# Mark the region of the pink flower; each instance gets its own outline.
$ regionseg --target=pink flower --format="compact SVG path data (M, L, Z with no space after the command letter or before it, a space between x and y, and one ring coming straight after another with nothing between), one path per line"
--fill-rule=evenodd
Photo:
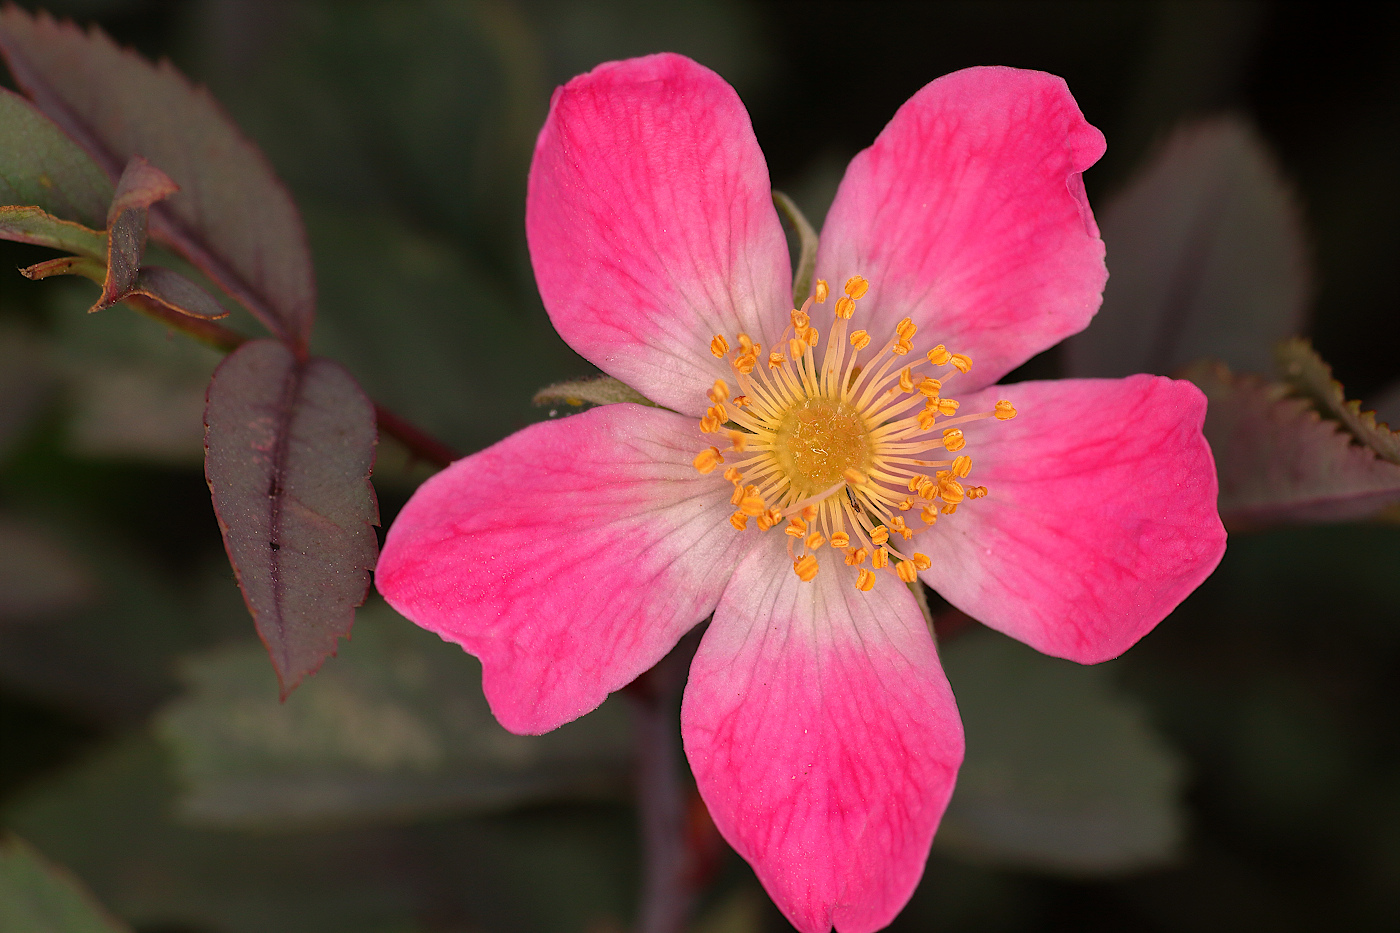
M1117 656L1149 631L1211 572L1224 551L1213 461L1201 431L1206 399L1189 383L1154 377L990 385L1017 365L1090 322L1106 279L1103 248L1079 175L1105 150L1060 79L1040 72L978 67L942 77L920 90L848 169L822 231L815 299L793 312L790 263L763 159L741 100L720 77L686 58L668 54L603 65L557 91L534 153L526 229L540 292L557 330L580 354L665 408L618 403L528 428L434 476L416 493L389 532L377 573L379 590L402 614L480 657L491 708L508 730L540 734L586 713L661 659L685 632L714 613L692 666L681 717L686 753L715 823L799 930L861 933L887 925L916 887L964 752L959 712L908 583L917 576L970 615L1047 653L1089 664Z

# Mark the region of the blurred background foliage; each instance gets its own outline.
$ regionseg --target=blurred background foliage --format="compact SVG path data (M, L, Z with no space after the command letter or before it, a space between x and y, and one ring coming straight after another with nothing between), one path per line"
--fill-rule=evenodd
M601 61L660 50L682 51L721 72L745 98L775 179L819 225L844 166L918 86L960 66L1003 63L1061 74L1110 147L1085 180L1103 226L1112 279L1101 320L1084 338L1040 356L1010 378L1098 373L1131 350L1144 368L1166 373L1206 355L1267 375L1274 340L1304 332L1349 390L1400 422L1400 226L1400 6L1230 2L1022 2L942 3L581 0L72 0L48 4L204 81L290 184L308 224L320 288L318 351L343 361L376 398L469 452L551 412L529 406L536 388L593 371L553 334L533 286L523 232L525 169L553 87ZM373 602L360 614L352 643L283 705L227 567L200 467L202 392L218 356L121 309L87 317L91 286L0 275L0 822L21 837L0 842L0 928L207 933L620 930L630 922L637 881L635 827L627 801L628 719L614 704L542 740L509 737L486 714L476 663ZM1234 534L1220 571L1125 658L1090 670L1044 658L943 609L945 662L967 723L968 760L922 885L894 929L1150 931L1396 929L1400 886L1400 526L1383 522L1289 526ZM694 926L703 933L785 929L742 861L722 858ZM1161 261L1198 201L1220 207L1184 318L1154 311ZM384 440L375 476L386 525L426 471ZM45 250L0 243L0 270L38 262Z

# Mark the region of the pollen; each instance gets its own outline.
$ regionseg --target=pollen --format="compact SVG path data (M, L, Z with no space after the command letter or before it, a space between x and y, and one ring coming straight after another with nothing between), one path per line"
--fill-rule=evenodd
M986 486L963 485L973 466L970 450L995 423L1017 415L1009 402L999 401L991 411L968 412L956 399L942 397L946 387L954 396L972 387L956 381L970 370L971 359L940 344L914 352L920 326L909 316L881 333L849 328L866 310L873 285L859 274L847 279L833 306L826 304L833 290L826 280L817 280L811 297L790 312L788 327L765 348L746 333L716 334L709 344L713 354L727 363L733 375L708 386L699 432L724 438L729 447L706 446L692 460L697 472L706 476L722 467L734 530L745 531L752 518L759 534L781 532L797 578L810 583L818 572L817 550L828 545L841 554L859 592L871 592L883 570L908 583L933 564L918 536L946 533L933 529L938 520L987 495Z

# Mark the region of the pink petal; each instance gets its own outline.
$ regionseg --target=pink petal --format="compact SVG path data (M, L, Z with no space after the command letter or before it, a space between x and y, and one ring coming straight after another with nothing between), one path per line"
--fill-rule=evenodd
M975 387L987 386L1039 351L1084 328L1098 308L1106 278L1104 248L1086 198L1080 173L1103 155L1103 134L1086 122L1062 79L1045 73L1001 67L975 67L930 82L903 105L872 146L852 159L821 233L817 271L836 291L853 274L865 276L872 284L854 323L882 341L906 315L926 333L928 347L938 343L973 358Z
M767 346L786 327L791 299L790 269L785 238L772 202L769 175L747 113L734 90L713 72L680 55L662 54L602 65L556 91L533 157L527 203L527 234L540 294L557 330L579 354L662 405L698 416L707 405L704 394L715 378L733 378L728 366L710 354L711 337L745 332Z
M737 562L756 540L728 525L730 485L717 474L699 476L690 462L705 445L691 418L634 404L617 404L529 427L480 453L457 462L419 488L390 529L376 572L377 587L391 605L415 622L481 658L485 695L503 726L518 733L543 733L596 708L608 693L622 687L662 658L680 636L712 611Z
M1217 513L1217 470L1201 430L1207 400L1192 383L1142 375L1119 380L1069 380L997 386L962 401L963 412L987 411L999 397L1009 400L1019 412L1014 421L980 421L964 427L973 470L964 483L988 486L987 497L965 503L914 542L934 563L921 577L957 608L1047 654L1092 664L1118 656L1152 629L1214 570L1224 552L1226 535Z
M702 796L723 836L753 867L773 900L801 932L824 933L834 924L841 933L863 933L885 927L908 900L922 873L934 832L951 795L963 751L962 729L953 697L921 615L908 589L887 573L868 594L855 589L855 573L829 548L819 551L821 569L813 583L799 582L781 542L774 540L755 549L741 565L723 597L693 663L682 709L684 744Z

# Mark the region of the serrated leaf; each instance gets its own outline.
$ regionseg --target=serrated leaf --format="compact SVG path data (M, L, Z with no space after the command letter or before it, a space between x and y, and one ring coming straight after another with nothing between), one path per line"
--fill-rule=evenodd
M221 306L216 299L186 277L172 270L157 266L143 266L140 270L134 286L125 298L131 295L142 295L183 314L213 320L221 319L229 315L229 311Z
M1318 355L1307 340L1296 338L1278 345L1277 360L1284 378L1297 393L1312 400L1325 415L1341 422L1359 442L1368 447L1385 460L1400 464L1400 434L1390 430L1388 424L1378 423L1375 411L1363 411L1361 401L1347 399L1342 384L1333 378L1331 367Z
M1237 371L1268 372L1272 344L1299 331L1309 293L1308 262L1301 214L1270 152L1253 128L1239 118L1223 117L1183 126L1099 216L1110 275L1101 309L1088 329L1067 342L1069 370L1073 376L1124 376L1139 372L1170 374L1203 357L1221 359Z
M246 342L219 365L209 386L206 409L206 473L227 551L260 634L270 653L283 697L336 650L337 639L349 633L356 607L364 602L377 556L377 541L371 525L378 524L377 501L369 480L377 438L373 406L342 366L323 358L298 359L285 346L271 339Z
M1354 442L1334 421L1322 419L1309 400L1290 396L1288 387L1248 375L1240 376L1217 364L1200 364L1185 373L1209 398L1204 431L1213 451L1219 478L1219 507L1223 519L1231 528L1270 522L1336 521L1366 517L1400 498L1400 466L1379 459L1373 451Z
M105 228L104 218L113 194L113 183L81 148L29 102L7 89L0 88L0 130L6 142L0 149L0 204L37 207L47 214L91 228Z
M562 403L577 407L586 403L597 405L630 402L657 407L639 392L621 381L609 376L600 376L595 378L557 383L537 391L532 400L535 405Z
M632 759L625 711L612 704L544 736L512 736L494 720L480 688L480 664L457 648L407 622L378 600L359 611L354 640L345 646L336 662L280 704L262 651L255 645L233 646L186 660L182 667L189 695L165 708L158 729L173 750L187 790L180 803L180 814L198 825L285 830L292 826L379 822L441 813L491 810L543 799L597 794L622 787Z
M1183 770L1179 757L1151 727L1141 709L1113 690L1108 666L1084 667L1046 656L989 630L978 630L952 641L942 651L944 665L956 694L968 745L955 792L934 844L985 861L1074 875L1119 873L1162 864L1175 856L1183 836Z
M275 334L304 349L312 327L315 304L314 278L304 232L296 207L256 147L241 134L206 91L191 84L166 61L156 66L117 45L95 28L85 33L71 23L58 23L43 12L34 17L14 5L0 13L0 48L15 78L37 106L84 148L111 179L116 179L131 157L139 154L159 166L181 187L180 193L151 208L150 234L189 260L247 308Z
M0 836L0 929L8 933L124 933L128 928L109 916L79 882L67 872L43 858L37 851L13 835Z
M148 212L151 205L173 194L179 189L171 179L137 154L129 159L118 182L115 194L107 215L107 267L102 293L89 312L102 310L118 302L135 290L145 250L148 225Z

